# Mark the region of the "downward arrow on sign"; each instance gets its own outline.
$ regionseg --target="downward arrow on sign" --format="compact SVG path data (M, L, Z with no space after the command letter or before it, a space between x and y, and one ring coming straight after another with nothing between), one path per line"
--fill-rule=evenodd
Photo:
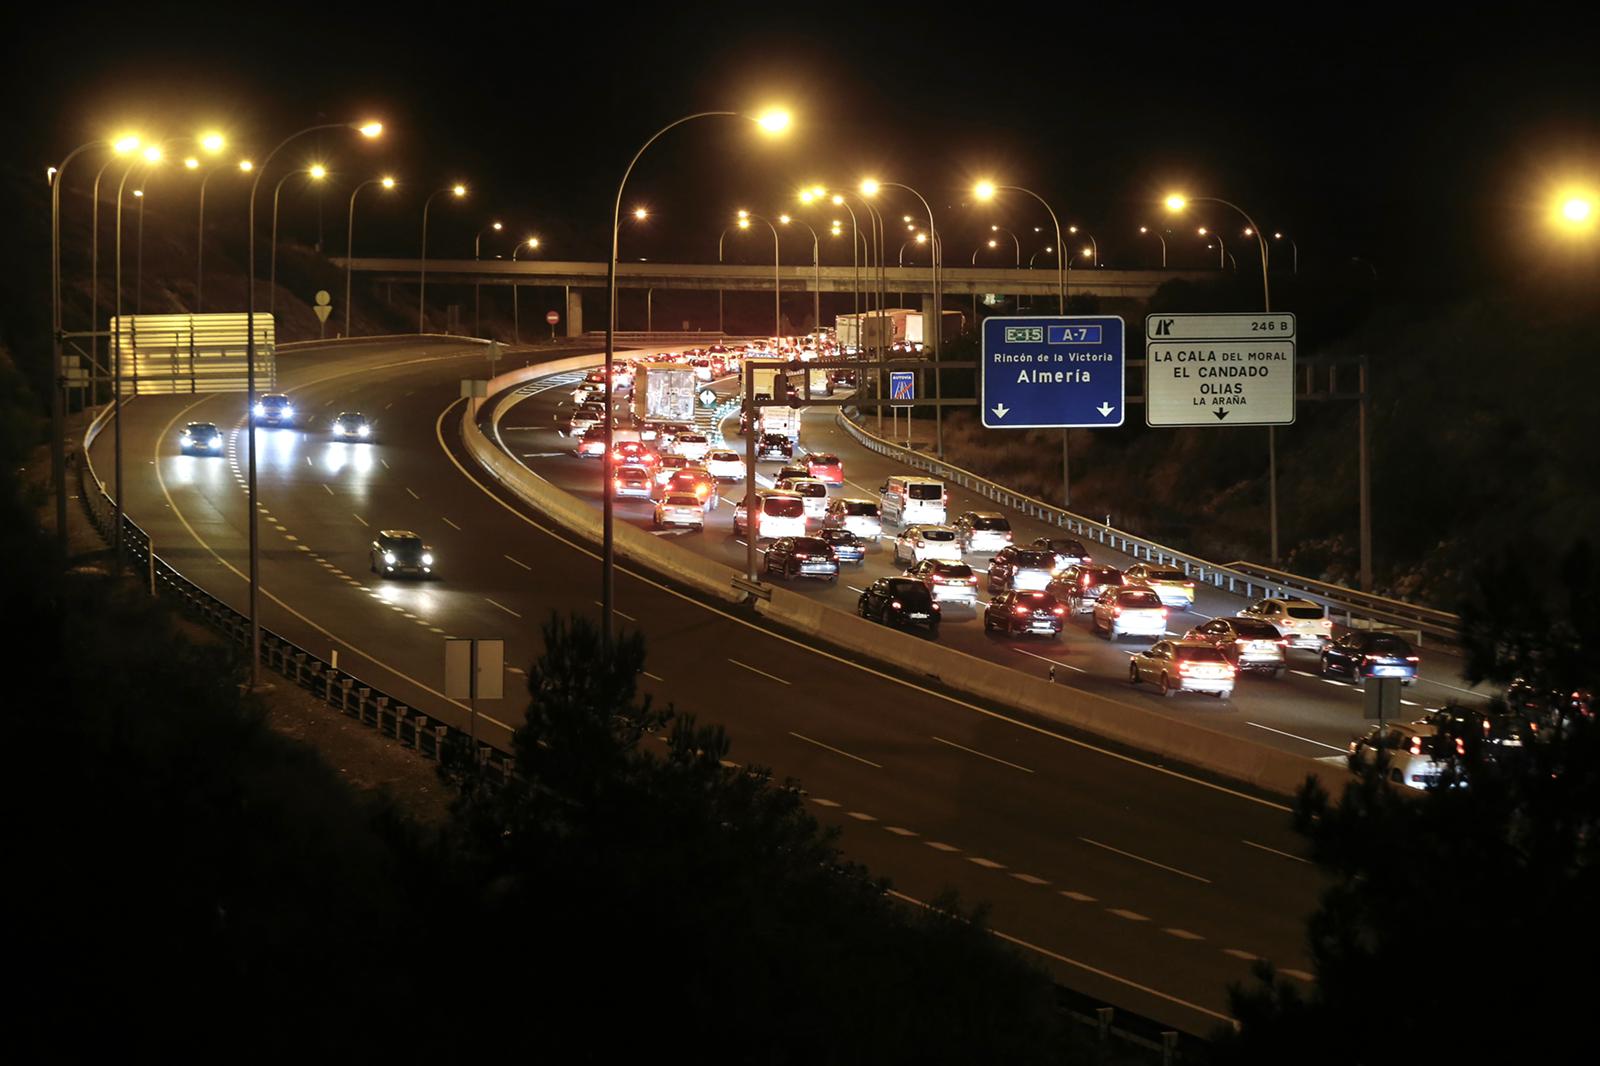
M1227 409L1219 409L1221 408L1213 410L1215 415L1219 420L1225 419L1228 413Z
M1000 418L1003 419L1010 409L1001 404L997 404L992 410L996 418Z
M1103 417L1108 417L1116 409L1112 406L1105 402L1104 402L1096 409L1101 413Z

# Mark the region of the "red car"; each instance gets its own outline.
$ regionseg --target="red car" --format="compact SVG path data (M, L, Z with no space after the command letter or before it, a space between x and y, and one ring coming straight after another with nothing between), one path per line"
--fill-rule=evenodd
M639 441L624 441L614 446L611 456L613 464L626 464L639 465L652 468L659 462L659 455Z
M809 476L834 486L841 486L844 482L842 461L837 455L826 453L814 453L806 456L805 461Z

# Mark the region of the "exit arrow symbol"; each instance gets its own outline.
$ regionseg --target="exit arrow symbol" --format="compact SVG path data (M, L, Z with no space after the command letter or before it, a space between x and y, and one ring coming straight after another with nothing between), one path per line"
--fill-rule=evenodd
M1223 419L1227 416L1228 412L1226 409L1215 409L1214 412L1219 421Z
M1103 417L1108 417L1116 409L1104 401L1097 409L1101 413Z
M997 404L992 410L996 417L1003 419L1010 409L1001 404Z

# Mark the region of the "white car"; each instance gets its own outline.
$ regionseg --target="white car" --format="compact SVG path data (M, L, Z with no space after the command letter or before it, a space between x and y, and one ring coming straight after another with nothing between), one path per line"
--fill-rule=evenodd
M678 471L694 465L683 455L665 454L660 457L655 471L654 478L658 487L664 487Z
M715 477L721 480L743 481L745 477L745 463L736 452L726 449L712 449L706 454L705 468Z
M652 498L654 490L653 481L649 471L645 467L632 465L625 465L617 468L612 475L614 496L618 498L633 497Z
M704 511L697 496L685 493L668 493L657 502L653 522L657 529L675 526L685 526L700 530L704 528Z
M590 401L603 402L603 385L586 381L579 384L572 393L572 404L579 406Z
M1124 635L1162 637L1166 635L1168 613L1156 593L1149 589L1124 586L1109 586L1096 601L1091 616L1091 627L1098 633L1103 633L1108 640L1115 640Z
M680 455L697 462L705 459L710 449L710 441L705 434L697 432L681 433L675 437L672 444L673 451Z
M1439 783L1449 760L1464 753L1464 743L1443 732L1437 724L1423 720L1410 723L1392 723L1373 728L1366 736L1351 741L1349 759L1352 766L1375 763L1382 751L1386 765L1384 779L1390 783L1421 790Z
M776 483L777 488L798 493L804 500L806 519L820 522L825 518L829 501L826 483L817 478L785 478Z
M878 503L869 499L849 497L840 497L830 500L823 522L824 527L848 530L863 540L874 541L881 536L882 527Z
M1179 569L1148 563L1137 563L1124 569L1124 585L1145 587L1156 593L1165 607L1186 611L1194 605L1196 593L1196 582Z
M1161 640L1145 651L1135 653L1130 659L1129 677L1132 684L1150 681L1158 685L1163 696L1170 697L1179 692L1204 692L1218 698L1229 698L1234 690L1236 670L1221 651L1208 643L1167 640Z
M1332 636L1332 622L1324 605L1300 598L1263 598L1240 612L1241 616L1258 618L1272 625L1288 640L1289 646L1320 651L1328 645Z
M909 526L894 539L894 560L898 563L919 563L926 559L940 559L952 562L962 562L962 552L959 538L954 530L944 525Z
M990 554L998 552L1011 545L1013 534L1009 521L997 512L966 512L958 518L955 526L960 533L966 551L979 554Z

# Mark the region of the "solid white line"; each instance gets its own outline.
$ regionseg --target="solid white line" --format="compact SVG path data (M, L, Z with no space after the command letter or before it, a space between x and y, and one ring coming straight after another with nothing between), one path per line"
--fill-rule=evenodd
M323 483L322 486L328 492L330 496L335 495L334 491L327 483Z
M1212 883L1209 879L1111 846L1079 835L1078 839L1083 842L1166 871L1207 884Z
M937 736L932 736L931 739L937 742L1015 769L1032 774L1034 770L1005 760Z
M420 496L408 487L407 486L406 491L415 499L420 500Z
M457 525L448 518L441 516L441 520L452 528L460 532L462 527Z
M790 731L789 735L806 742L872 767L882 769L882 765L803 735Z
M1246 720L1246 724L1252 726L1311 744L1342 752L1348 749L1328 744L1307 738L1255 722Z
M531 571L532 567L512 557L507 554L502 557L527 571Z
M727 661L744 669L778 682L788 686L791 682L732 658L728 658Z
M497 602L491 598L485 597L488 602L504 611L512 616L520 619L522 615L506 606Z
M1303 857L1276 849L1248 840L1241 840L1242 844L1288 859L1304 864L1313 865L1312 861Z
M353 515L356 519L359 522L365 527L370 527L366 520L362 519L359 515Z
M648 671L640 671L646 677L659 682L663 681L664 679Z
M1069 663L1063 662L1040 655L1018 648L1013 648L1012 650L1022 654L1055 664L1080 673L1087 673L1087 670Z

